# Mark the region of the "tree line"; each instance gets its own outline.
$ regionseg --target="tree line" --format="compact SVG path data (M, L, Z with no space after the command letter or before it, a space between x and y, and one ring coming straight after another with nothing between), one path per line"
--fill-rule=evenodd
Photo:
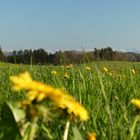
M33 50L31 49L19 50L15 50L10 54L5 56L1 48L0 49L0 61L2 61L10 63L25 64L52 64L56 65L67 64L73 63L71 64L77 64L89 62L94 61L102 60L111 61L115 60L116 61L140 61L140 54L130 53L124 53L116 51L112 51L114 50L110 47L105 47L107 48L102 48L100 49L94 48L94 51L88 51L90 52L82 51L76 51L72 50L66 51L58 51L54 53L49 53L43 49L41 48Z

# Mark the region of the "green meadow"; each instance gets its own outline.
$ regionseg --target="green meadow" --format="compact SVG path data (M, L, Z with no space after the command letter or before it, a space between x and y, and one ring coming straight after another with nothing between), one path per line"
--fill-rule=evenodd
M134 106L131 102L132 99L140 99L140 63L136 62L99 61L90 63L78 65L65 65L61 66L45 65L34 65L12 64L0 63L0 129L0 139L5 140L16 140L20 139L27 140L52 140L50 139L59 140L64 139L63 137L67 120L68 115L61 111L53 109L49 100L47 104L48 111L50 106L51 110L48 116L48 121L41 121L36 122L38 127L37 131L33 133L33 136L27 136L23 138L20 133L20 124L14 120L13 110L7 105L7 102L14 103L20 102L26 98L26 91L22 91L16 92L12 90L12 85L9 79L10 75L17 75L23 72L28 71L33 79L42 83L50 85L55 88L60 88L64 89L86 108L89 118L86 122L82 122L79 120L71 120L67 136L68 140L83 140L87 139L89 133L96 133L96 139L103 140L138 140L140 137L140 110Z

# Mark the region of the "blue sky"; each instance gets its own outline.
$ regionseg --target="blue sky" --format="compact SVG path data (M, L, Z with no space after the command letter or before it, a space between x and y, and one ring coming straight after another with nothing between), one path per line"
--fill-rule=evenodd
M104 48L109 46L115 49L122 49L139 48L140 44L140 0L4 0L0 0L0 44L3 50L24 49L31 49L43 48L49 51L64 50L69 49L74 50L81 49L85 49Z

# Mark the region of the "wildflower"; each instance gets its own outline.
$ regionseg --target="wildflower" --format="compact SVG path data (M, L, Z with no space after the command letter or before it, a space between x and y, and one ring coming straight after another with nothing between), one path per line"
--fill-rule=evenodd
M131 102L133 105L139 109L140 109L140 100L138 99L132 99Z
M31 101L32 101L36 99L39 103L40 102L46 98L47 98L46 94L44 92L34 91L32 91L32 90L28 92L27 96L30 102Z
M122 73L117 75L116 74L116 78L119 80L121 80L125 79L125 75Z
M109 75L112 76L113 75L110 71Z
M64 77L69 79L71 77L67 74L69 73L64 73Z
M88 66L86 66L85 69L89 71L92 69Z
M88 136L88 140L96 140L96 133L94 131L92 134L91 132Z
M135 69L132 68L131 71L134 76L136 73Z
M53 71L50 72L54 75L57 75L57 72L53 70Z
M88 118L88 114L85 108L83 108L81 104L78 102L76 102L76 101L73 97L66 93L63 93L62 95L62 91L60 89L56 89L55 93L56 92L53 96L50 97L50 98L55 101L56 105L60 108L65 109L67 109L67 111L69 114L73 114L75 116L79 116L82 121L86 121Z
M26 73L23 73L18 76L11 76L10 79L13 84L13 88L15 91L19 91L25 89L23 90L27 90L27 99L30 103L31 102L34 100L35 100L38 102L42 101L43 100L48 98L52 100L56 105L57 107L62 109L66 109L69 114L73 114L75 117L79 117L81 119L79 120L86 121L88 118L88 114L85 108L79 103L71 96L65 91L61 89L51 87L50 85L43 84L43 83L32 80L28 72L24 72Z
M21 74L18 76L11 76L10 79L14 84L13 89L16 91L20 91L22 89L27 89L27 87L30 88L30 86L29 86L32 82L32 80L28 72L23 73L25 74Z
M105 66L103 69L104 72L108 72L108 70Z

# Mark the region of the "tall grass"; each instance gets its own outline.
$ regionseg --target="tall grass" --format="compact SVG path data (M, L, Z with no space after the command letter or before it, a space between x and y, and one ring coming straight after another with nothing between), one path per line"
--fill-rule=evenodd
M10 86L9 76L20 73L24 71L29 71L33 78L34 79L51 85L55 87L64 88L72 95L76 98L76 100L83 104L88 111L91 118L86 123L76 124L85 139L88 132L96 132L97 139L106 140L112 140L136 139L140 139L140 122L135 120L136 116L139 115L139 111L134 108L130 103L131 98L140 98L140 70L139 63L125 62L92 62L94 63L85 64L77 66L41 66L15 65L8 65L0 62L0 103L2 104L4 99L18 101L16 100L20 100L26 96L24 92L16 94L11 90L11 84ZM61 126L57 125L60 120L55 120L55 123L50 124L51 129L54 130L57 139L62 130ZM132 74L131 68L135 68L136 74ZM103 69L105 66L108 70L106 73ZM56 127L60 127L58 130L60 131L55 131L55 129ZM52 71L56 71L56 74L52 74ZM91 69L86 69L87 65ZM67 73L68 77L65 76Z

